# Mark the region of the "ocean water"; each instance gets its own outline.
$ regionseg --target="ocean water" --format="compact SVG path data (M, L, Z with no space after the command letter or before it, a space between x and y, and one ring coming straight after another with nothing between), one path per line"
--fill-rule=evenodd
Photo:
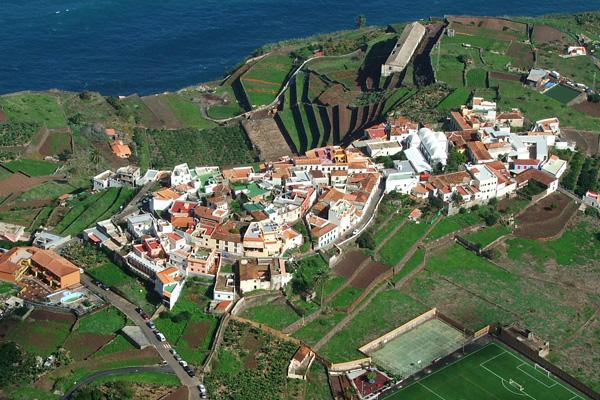
M0 93L56 88L75 91L94 90L109 95L146 94L178 89L190 85L220 78L254 49L266 43L331 31L353 28L357 14L365 15L369 26L449 14L500 15L536 15L554 12L572 12L600 9L600 0L538 0L531 2L520 0L434 0L422 1L390 0L119 0L0 0Z

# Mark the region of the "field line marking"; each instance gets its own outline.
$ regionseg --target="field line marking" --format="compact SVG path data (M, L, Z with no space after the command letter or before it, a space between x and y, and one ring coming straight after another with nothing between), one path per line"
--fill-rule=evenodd
M436 392L424 385L420 382L418 382L418 384L427 390L432 393L439 398L443 400L447 400L445 398L438 394Z
M484 364L485 364L504 354L507 352L505 351L503 351L503 352L496 355L492 357L481 363L480 362L480 366L484 366Z
M420 381L426 380L428 378L461 361L467 358L472 355L476 354L484 349L488 347L493 346L500 347L494 344L496 343L490 343L471 353L454 361L451 363L435 371L431 374L423 378L416 382L414 382L404 387L404 389L420 383Z
M550 379L554 382L552 385L548 385L538 379L521 368L524 365L529 365L529 364L525 362L518 366L517 365L517 369L525 374L529 376L535 380L539 382L539 383L547 388L551 388L557 385L557 382L553 379L550 376L549 379Z
M557 383L557 384L566 390L573 394L573 396L570 400L574 398L579 398L583 400L583 397L582 397L570 388L562 384L562 382L558 379L551 378ZM513 351L506 351L514 357L521 361L523 361L524 360L511 352Z
M486 370L490 373L494 375L500 379L501 381L502 386L508 391L512 393L515 393L512 391L507 389L505 385L505 382L507 382L507 380L493 371L486 367L485 365L481 364L480 363L480 367L484 368ZM524 390L519 394L522 395L527 396L535 400L537 400L536 398L530 395L525 391Z

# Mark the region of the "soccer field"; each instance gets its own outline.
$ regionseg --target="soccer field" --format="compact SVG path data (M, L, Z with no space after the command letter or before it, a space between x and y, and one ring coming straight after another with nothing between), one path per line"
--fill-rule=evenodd
M431 374L385 398L387 400L423 400L427 399L446 400L504 400L521 399L544 400L548 399L559 400L582 400L587 398L575 391L559 380L507 348L495 343L492 343Z

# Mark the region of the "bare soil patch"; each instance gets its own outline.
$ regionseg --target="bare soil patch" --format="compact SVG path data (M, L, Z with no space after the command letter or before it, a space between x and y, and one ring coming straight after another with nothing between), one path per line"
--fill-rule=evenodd
M573 106L575 109L579 111L590 115L596 117L600 117L600 103L594 103L592 102L586 101L581 103L580 103Z
M276 161L285 156L292 156L293 154L283 135L281 133L277 124L273 118L260 119L244 120L242 126L253 144L257 147L261 160L270 161Z
M58 321L62 321L74 323L75 321L75 315L68 313L57 313L50 311L40 309L36 309L31 313L30 318L37 320Z
M349 279L362 262L369 258L359 250L355 250L344 254L341 260L337 263L333 269L334 273L339 276Z
M190 346L194 348L200 346L203 342L210 328L210 324L206 321L202 321L198 322L190 322L186 328L185 333L183 337Z
M540 44L552 44L565 45L571 42L568 35L557 29L553 27L545 25L534 25L532 33L532 38L533 42Z
M40 155L47 156L58 155L65 151L69 151L72 150L71 143L71 132L67 129L61 129L57 130L51 130L50 134L46 137L44 141L41 145L39 151ZM62 145L60 146L55 146L51 143L55 140ZM53 137L61 137L59 138L53 139Z
M521 76L519 75L512 74L501 72L490 72L490 78L493 79L509 81L517 81L517 82L521 80Z
M378 277L389 270L389 268L383 264L374 262L371 262L356 275L355 278L350 281L350 285L356 288L365 289Z
M579 131L572 129L561 129L561 135L569 141L575 141L577 146L578 151L586 153L588 155L594 155L600 152L600 133L596 132Z
M534 55L532 50L530 46L526 44L518 42L512 42L507 51L507 55L514 58L513 63L517 66L523 69L528 69L532 67L534 62Z
M577 210L577 206L568 196L555 192L541 200L536 204L531 206L523 213L517 217L518 222L518 226L514 233L517 236L533 239L539 239L550 238L560 233Z
M0 123L6 122L7 118L6 119L6 115L1 109L0 112Z
M45 182L53 180L60 180L63 178L47 176L43 177L30 177L20 172L16 172L2 180L2 185L0 185L0 196L4 197L13 194L19 194L24 192L33 187Z
M172 129L176 129L183 128L183 126L167 104L164 104L158 96L147 96L142 98L142 100L155 116L168 128Z
M162 399L163 400L188 400L189 396L189 392L187 387L185 386L181 386Z
M515 35L526 35L527 24L508 20L500 18L486 17L458 16L450 16L448 20L456 31L462 33L472 34L480 28L496 31L497 33L495 37L502 40L511 40L515 38Z
M244 360L244 368L253 369L257 367L258 363L257 364L256 353L258 349L259 349L261 345L260 341L254 333L248 332L242 340L242 345L244 349L249 351Z
M83 333L73 332L67 339L63 347L70 351L71 355L76 361L85 359L96 352L114 338L114 335L105 335L90 333Z

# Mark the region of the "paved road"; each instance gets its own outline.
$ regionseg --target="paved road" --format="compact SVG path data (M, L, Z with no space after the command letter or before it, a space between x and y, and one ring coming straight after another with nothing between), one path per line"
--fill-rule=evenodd
M92 279L87 274L81 274L81 282L86 285L90 290L99 295L118 309L123 313L138 326L139 326L149 341L156 349L162 358L175 373L182 383L189 388L190 396L191 399L199 399L197 385L201 382L201 378L197 377L191 378L180 365L169 351L171 347L167 342L160 342L156 337L150 328L146 325L146 321L136 312L136 306L112 291L106 291L101 289L94 284Z
M63 400L68 400L73 393L80 388L83 387L96 380L103 377L119 375L124 375L141 372L164 373L174 374L172 368L168 366L150 366L130 367L96 372L85 377L74 386L63 396Z
M139 210L140 201L144 198L147 193L154 184L156 182L147 182L130 201L124 209L120 212L112 217L113 222L118 223L123 219L129 215Z

